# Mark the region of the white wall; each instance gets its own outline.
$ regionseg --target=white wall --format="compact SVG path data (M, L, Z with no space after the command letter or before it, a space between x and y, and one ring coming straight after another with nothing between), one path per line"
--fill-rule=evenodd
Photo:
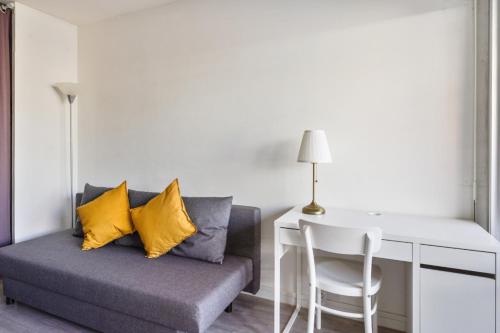
M15 87L14 116L14 170L15 174L14 197L14 237L17 242L71 226L69 195L69 177L67 140L69 115L67 103L51 86L58 81L77 81L77 27L16 2L15 15L15 66L14 83Z
M327 131L333 154L333 164L319 166L319 203L362 209L472 218L473 80L473 58L472 1L427 0L301 1L186 0L82 27L79 32L79 74L83 91L80 99L79 146L79 184L115 185L127 178L132 189L161 190L175 177L179 177L185 195L234 195L235 203L261 206L263 215L263 296L270 295L272 284L272 220L296 204L306 204L310 199L310 166L295 162L303 129L322 128ZM383 262L387 277L380 307L388 322L394 317L394 327L404 326L404 267L399 263Z

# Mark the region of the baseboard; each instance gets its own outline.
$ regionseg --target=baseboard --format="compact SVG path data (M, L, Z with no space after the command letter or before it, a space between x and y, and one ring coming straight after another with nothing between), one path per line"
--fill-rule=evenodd
M380 326L400 331L406 332L406 316L385 311L378 309L378 322ZM362 307L356 305L330 300L323 301L323 304L341 310L357 312L362 312ZM263 299L274 300L274 290L272 286L261 285L260 291L255 296ZM289 293L281 293L281 302L287 304L295 304L295 294ZM302 300L302 305L307 308L308 300L307 295L303 295Z

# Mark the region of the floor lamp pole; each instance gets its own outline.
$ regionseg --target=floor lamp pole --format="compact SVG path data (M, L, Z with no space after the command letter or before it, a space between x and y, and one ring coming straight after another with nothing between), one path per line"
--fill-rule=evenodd
M72 105L76 97L76 96L72 95L68 95L68 99L70 106L70 126L69 124L70 129L69 134L70 132L70 182L71 204L71 225L74 229L75 217L75 207L74 202L75 198L74 189L74 168L73 153L74 149L73 144L73 118Z

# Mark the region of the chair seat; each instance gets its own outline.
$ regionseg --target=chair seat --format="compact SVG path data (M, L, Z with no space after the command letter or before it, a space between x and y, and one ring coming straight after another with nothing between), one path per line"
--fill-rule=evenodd
M328 292L340 295L355 297L363 297L363 263L342 259L332 258L316 257L316 271L317 287ZM372 269L372 279L371 288L368 293L370 296L376 294L379 290L381 285L382 277L381 269L377 266L373 264Z

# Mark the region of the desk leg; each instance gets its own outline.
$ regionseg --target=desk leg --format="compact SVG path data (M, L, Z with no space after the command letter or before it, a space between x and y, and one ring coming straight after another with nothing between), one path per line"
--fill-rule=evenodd
M279 239L279 228L275 226L274 229L274 333L280 333L280 307L281 303L280 298L281 289L280 285L281 279L280 271L282 251L282 246Z
M299 312L301 308L302 290L302 265L301 261L302 257L301 247L295 247L296 251L296 306L291 316L284 329L283 328L283 333L288 333L291 331L292 327L298 316Z
M496 333L500 333L500 271L499 273L500 265L500 257L499 253L496 253L496 273L495 277L496 291L496 324L495 329Z
M420 333L420 245L415 243L413 245L412 261L409 266L407 272L407 276L409 295L408 293L409 303L409 307L407 311L408 321L407 325L408 329L407 331L413 333Z
M275 260L274 275L274 333L289 333L298 315L301 308L302 290L302 254L301 247L295 247L296 251L296 307L282 332L280 329L280 316L281 298L280 300L281 292L281 271L281 259L285 252L279 238L279 228L275 226L274 230L275 234L274 239Z
M297 284L296 289L296 307L299 311L301 307L302 295L302 254L301 247L297 246L296 249L296 284Z

